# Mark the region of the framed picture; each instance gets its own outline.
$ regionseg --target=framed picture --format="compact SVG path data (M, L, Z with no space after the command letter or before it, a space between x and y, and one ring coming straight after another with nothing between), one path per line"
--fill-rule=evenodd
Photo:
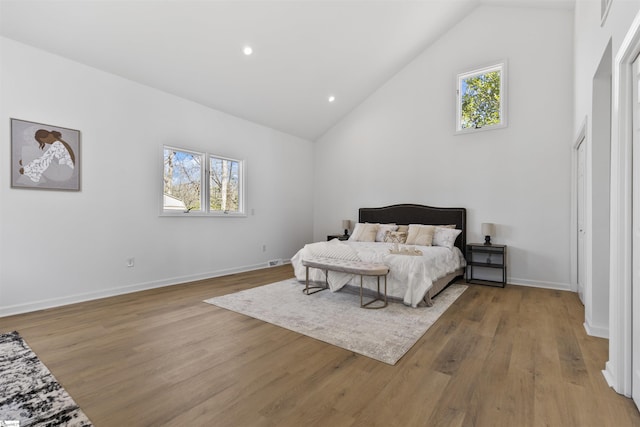
M80 191L80 132L76 130L50 125L16 119L11 118L11 187L16 188L49 189L57 190Z

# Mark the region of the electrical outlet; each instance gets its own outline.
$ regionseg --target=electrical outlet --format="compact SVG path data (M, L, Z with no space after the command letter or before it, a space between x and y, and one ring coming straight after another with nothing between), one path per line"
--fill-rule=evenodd
M127 267L129 267L130 268L135 266L135 258L128 258L127 261Z

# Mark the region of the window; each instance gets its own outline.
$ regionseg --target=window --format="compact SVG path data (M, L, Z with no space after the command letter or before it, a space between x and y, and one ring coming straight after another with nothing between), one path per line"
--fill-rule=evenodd
M459 74L458 73L456 90L457 100L457 110L456 133L465 133L480 130L485 130L506 127L506 61L494 65Z
M169 215L226 215L244 216L243 189L243 162L238 160L223 157L215 155L165 146L163 150L163 198L162 213Z
M236 213L240 212L240 185L240 177L239 173L240 165L240 161L216 157L209 156L209 207L210 211L232 212Z

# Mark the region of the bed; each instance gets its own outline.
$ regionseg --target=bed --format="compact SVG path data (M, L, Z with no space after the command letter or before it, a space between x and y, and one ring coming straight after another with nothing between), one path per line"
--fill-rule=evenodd
M318 256L386 263L390 268L387 293L390 298L399 300L413 307L432 304L432 299L449 284L463 276L466 263L463 255L466 242L466 209L434 207L415 204L398 204L384 207L359 209L358 221L348 242L336 240L307 244L292 257L291 261L297 280L304 282L307 272L301 261ZM327 283L332 292L346 287L359 287L359 281L350 275L331 272ZM324 283L326 279L323 270L312 269L310 273L310 280ZM365 278L364 287L371 290L376 289L377 284L374 278ZM402 237L409 239L403 244Z

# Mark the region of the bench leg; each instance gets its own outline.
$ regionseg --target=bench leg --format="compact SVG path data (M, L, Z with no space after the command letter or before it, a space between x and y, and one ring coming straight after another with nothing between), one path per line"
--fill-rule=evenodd
M388 303L387 298L387 274L385 274L384 279L384 297L385 307Z
M387 297L387 275L384 275L385 280L384 287L384 299L380 298L382 297L380 290L380 275L377 276L377 296L371 300L366 303L363 302L363 275L360 275L360 302L362 308L373 309L378 309L383 308L388 306ZM383 303L383 305L369 306L373 303L379 301Z
M310 295L321 291L327 289L328 286L326 287L314 285L315 286L309 286L309 266L306 266L306 274L305 287L302 292L306 294L306 295ZM315 289L314 292L310 290ZM328 280L326 283L328 284Z

